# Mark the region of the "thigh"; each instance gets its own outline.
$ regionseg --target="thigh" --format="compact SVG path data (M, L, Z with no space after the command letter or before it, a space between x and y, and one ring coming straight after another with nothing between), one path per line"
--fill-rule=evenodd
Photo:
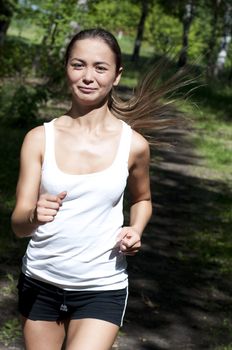
M110 350L114 342L118 332L119 328L118 326L112 323L105 321L96 319L86 318L87 319L75 320L71 320L69 324L67 335L66 350Z
M34 321L23 317L22 326L23 324L23 332L26 350L60 350L62 346L65 336L65 331L64 324L51 321Z

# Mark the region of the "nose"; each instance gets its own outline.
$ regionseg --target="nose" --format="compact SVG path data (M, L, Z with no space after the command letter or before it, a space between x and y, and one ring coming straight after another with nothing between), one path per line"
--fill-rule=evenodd
M86 84L88 84L92 82L93 82L93 73L91 68L86 68L84 72L83 78L83 82Z

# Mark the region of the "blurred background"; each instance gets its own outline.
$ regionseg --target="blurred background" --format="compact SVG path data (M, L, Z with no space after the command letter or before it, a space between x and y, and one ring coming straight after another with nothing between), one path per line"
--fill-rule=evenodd
M66 46L73 34L82 29L93 27L102 27L112 32L118 40L122 50L124 70L118 92L124 100L131 94L141 76L164 58L170 63L161 81L186 66L196 84L187 100L179 97L177 107L186 117L187 122L175 129L167 131L165 135L175 147L153 150L151 171L152 189L154 200L154 215L145 233L142 253L128 263L131 276L131 294L125 326L115 347L123 349L193 349L232 350L232 240L231 234L232 220L232 0L94 0L0 0L0 279L0 349L22 349L21 332L16 307L16 283L22 256L27 242L15 238L10 227L10 217L15 201L15 190L18 172L20 148L26 132L33 127L66 112L69 106L69 98L66 87L63 56Z

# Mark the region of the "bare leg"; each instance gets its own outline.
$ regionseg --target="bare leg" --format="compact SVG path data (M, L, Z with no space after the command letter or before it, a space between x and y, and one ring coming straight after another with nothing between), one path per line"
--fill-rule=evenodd
M114 342L118 332L119 327L109 322L103 321L102 320L86 318L87 319L75 320L71 320L69 324L66 346L66 350L110 350Z
M65 335L65 331L64 324L59 324L55 322L49 321L34 321L24 318L23 319L23 332L26 350L60 350L62 346L64 339Z

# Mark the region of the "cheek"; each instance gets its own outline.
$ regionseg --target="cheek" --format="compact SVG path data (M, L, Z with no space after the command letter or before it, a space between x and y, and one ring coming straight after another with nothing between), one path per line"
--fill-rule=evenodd
M78 71L71 71L73 72L67 71L66 73L66 77L68 84L72 84L79 80L80 78L80 74L78 74Z
M99 81L101 81L102 85L112 87L114 83L115 79L115 76L113 75L111 76L106 76L102 77Z

